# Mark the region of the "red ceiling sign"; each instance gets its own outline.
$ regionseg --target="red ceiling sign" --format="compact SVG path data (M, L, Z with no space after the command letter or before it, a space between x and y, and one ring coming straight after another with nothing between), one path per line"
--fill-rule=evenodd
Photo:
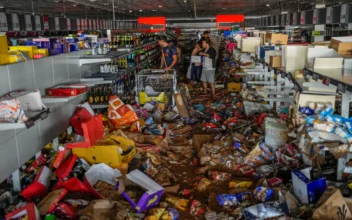
M160 32L165 30L166 28L166 17L140 17L139 19L138 17L138 22L140 29L144 32Z
M223 29L227 30L232 28L230 27L235 23L243 22L244 20L244 15L240 14L228 14L226 15L216 15L216 27L219 29Z

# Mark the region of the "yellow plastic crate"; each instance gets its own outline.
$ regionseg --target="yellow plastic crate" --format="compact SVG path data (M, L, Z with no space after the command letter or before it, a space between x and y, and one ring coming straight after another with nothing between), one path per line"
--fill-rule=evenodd
M35 53L36 55L38 48L37 46L10 46L10 51L22 51L27 52L28 55L32 60Z
M8 44L7 37L5 34L4 36L0 36L0 54L7 54L8 52Z
M139 104L143 105L144 104L148 102L154 102L152 101L157 102L166 103L167 101L167 97L165 93L166 92L162 92L158 95L160 96L154 97L150 97L144 92L139 92Z
M134 141L118 136L113 135L107 137L100 141L94 146L90 148L72 148L72 153L78 157L84 159L90 164L94 164L103 163L113 168L117 168L122 164L130 162L136 154L136 149Z
M41 48L43 49L38 49L36 53L43 55L45 57L49 56L49 52L47 48Z

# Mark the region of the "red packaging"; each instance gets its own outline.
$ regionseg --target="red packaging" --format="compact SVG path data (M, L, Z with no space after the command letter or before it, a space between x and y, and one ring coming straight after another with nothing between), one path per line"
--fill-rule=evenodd
M100 114L96 116L95 116L85 123L82 123L82 126L84 134L84 142L67 143L66 146L68 148L88 148L95 145L97 141L102 139L104 135L104 129L102 119L102 115Z
M221 120L221 117L217 114L214 112L213 117L215 120L217 122Z
M32 164L32 165L27 168L26 171L27 172L31 172L35 171L36 168L40 166L45 165L48 159L44 156L46 155L41 154Z
M269 187L277 187L282 185L283 183L283 179L275 177L268 180Z
M75 130L77 134L81 135L82 137L84 134L82 124L85 123L89 122L93 117L93 115L85 108L77 107L74 114L69 120L70 123Z
M231 179L232 175L228 173L215 171L208 171L208 176L212 178L214 180L227 180Z
M77 156L75 155L73 155L62 163L59 168L55 171L55 173L60 181L61 181L65 178L68 177L73 168L74 165L77 159Z
M184 189L182 190L181 190L180 194L186 197L187 197L191 196L192 192L192 190L190 189Z
M72 154L72 150L62 146L61 145L58 149L57 155L54 162L53 167L58 168L63 162L64 161Z
M75 210L73 206L65 203L58 203L53 212L56 213L61 216L64 217L71 219L75 219L76 217Z
M88 89L87 85L83 84L73 84L69 85L60 85L55 87L49 88L46 91L48 96L66 96L64 97L72 96L76 96L80 94L84 93L88 91Z
M203 127L208 128L217 128L217 126L215 124L211 123L206 123L202 124Z
M31 200L31 198L36 197L43 197L47 193L49 185L49 180L52 173L49 168L48 168L45 166L43 166L38 172L34 181L23 190L22 189L21 196L28 200Z
M190 214L193 216L200 216L204 214L205 212L205 207L197 200L193 200L191 206L190 210Z
M74 177L69 179L63 183L63 187L69 192L73 192L88 193L89 191L89 190L78 178Z
M22 217L28 217L25 219L32 220L40 220L41 218L38 210L34 203L30 203L25 206L21 208L17 209L10 213L9 213L5 216L6 220L20 219Z
M266 113L262 113L257 119L256 122L256 126L257 126L261 125L265 118L266 118L267 114Z

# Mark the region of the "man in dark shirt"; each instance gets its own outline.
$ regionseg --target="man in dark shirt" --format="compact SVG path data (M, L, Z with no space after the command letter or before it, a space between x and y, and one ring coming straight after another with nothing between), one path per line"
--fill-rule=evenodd
M208 84L209 82L212 93L214 99L215 97L215 64L216 52L214 48L210 46L210 41L206 39L202 39L202 44L203 50L200 51L199 54L202 58L203 67L201 79L203 85L204 93L205 95L207 91L207 82ZM210 64L209 66L209 62L211 62Z
M161 36L159 39L159 44L162 48L162 49L161 68L165 68L165 71L167 71L171 69L176 69L177 61L177 51L176 47L172 46L167 42L165 37Z

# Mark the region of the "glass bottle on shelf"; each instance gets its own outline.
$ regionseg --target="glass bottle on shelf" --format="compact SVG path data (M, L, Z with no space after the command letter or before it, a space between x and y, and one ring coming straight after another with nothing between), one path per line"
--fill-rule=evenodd
M120 46L120 35L116 35L116 48L119 48Z
M94 104L94 91L92 87L90 90L89 88L88 97L88 101L90 104Z
M97 87L95 87L94 90L94 104L98 104L100 101L100 97L99 92Z
M105 101L105 97L104 93L103 88L102 86L99 87L100 93L100 102L102 105Z

